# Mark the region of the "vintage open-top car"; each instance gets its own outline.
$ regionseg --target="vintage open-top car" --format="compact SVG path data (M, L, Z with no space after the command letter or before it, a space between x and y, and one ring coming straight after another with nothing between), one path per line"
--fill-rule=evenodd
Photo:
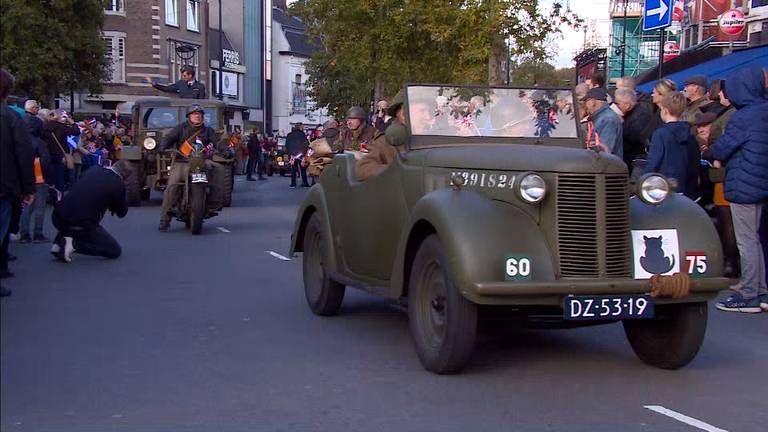
M379 175L362 182L356 180L353 155L338 154L303 200L296 221L289 253L303 252L304 291L311 311L322 316L337 313L347 285L393 299L407 298L409 322L417 353L425 369L438 373L457 372L469 361L476 337L478 316L492 309L537 323L566 327L622 321L633 350L645 362L663 368L680 368L692 360L700 348L706 328L708 300L729 285L723 273L722 251L715 228L703 210L691 200L673 191L675 182L658 175L643 176L632 189L623 160L608 153L584 148L571 91L563 89L485 88L442 85L406 85L404 90L407 127L388 131L398 151L398 158Z

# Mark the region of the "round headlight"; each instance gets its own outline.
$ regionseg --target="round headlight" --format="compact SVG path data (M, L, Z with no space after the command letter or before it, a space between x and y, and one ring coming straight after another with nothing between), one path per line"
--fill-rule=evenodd
M521 198L527 202L532 203L540 202L546 196L546 184L543 178L537 174L533 173L525 174L520 180L519 185L519 193Z
M641 179L640 186L637 195L643 201L649 204L655 205L659 204L666 199L670 191L670 185L666 178L657 174L649 174Z
M153 150L156 146L157 144L155 139L150 137L148 137L143 141L143 145L145 149L149 150Z

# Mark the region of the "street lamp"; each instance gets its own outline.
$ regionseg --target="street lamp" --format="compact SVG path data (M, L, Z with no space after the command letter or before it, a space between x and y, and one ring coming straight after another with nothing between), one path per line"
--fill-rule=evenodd
M222 0L218 0L218 18L219 40L219 48L218 52L219 56L218 69L218 78L219 100L223 100L223 34L223 22L222 17L223 13L222 6Z

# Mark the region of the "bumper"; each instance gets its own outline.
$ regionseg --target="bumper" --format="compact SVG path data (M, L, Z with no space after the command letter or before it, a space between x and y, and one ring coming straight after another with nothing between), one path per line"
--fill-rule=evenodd
M480 297L487 296L558 296L569 295L634 294L647 293L651 291L650 280L622 279L577 279L540 282L480 282L473 284L470 288L470 293ZM709 278L691 279L690 294L704 294L709 293L713 294L729 287L729 279L721 277Z

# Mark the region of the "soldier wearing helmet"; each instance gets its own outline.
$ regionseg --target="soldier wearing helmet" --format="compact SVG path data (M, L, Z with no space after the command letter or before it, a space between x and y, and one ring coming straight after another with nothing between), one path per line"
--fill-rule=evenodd
M360 151L367 152L367 146L373 139L375 128L366 122L367 116L365 112L361 107L353 106L347 111L346 120L346 127L340 131L339 141L340 145L343 150Z
M189 173L188 161L183 150L186 145L201 144L212 150L218 141L218 136L214 129L206 125L204 121L204 108L198 104L194 103L187 108L187 120L179 124L164 137L159 147L159 151L174 151L175 157L172 164L166 188L164 194L159 227L159 231L167 231L170 225L170 217L169 213L180 199L183 185ZM220 202L223 191L219 190L217 179L223 178L224 173L222 166L210 160L206 160L205 165L209 173L213 173L211 183L211 197L214 202Z
M195 70L193 66L185 65L180 68L181 79L172 84L161 84L152 80L148 77L145 78L147 82L150 82L153 87L164 92L177 94L180 98L197 99L203 99L207 98L205 85L201 82L195 79Z

